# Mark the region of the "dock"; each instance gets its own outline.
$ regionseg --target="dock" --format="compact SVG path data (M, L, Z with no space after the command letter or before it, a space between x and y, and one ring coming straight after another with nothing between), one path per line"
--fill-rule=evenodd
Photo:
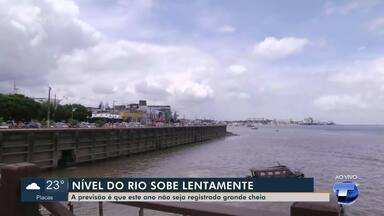
M68 166L88 162L142 153L164 149L176 146L202 142L221 137L226 135L226 125L215 125L213 126L196 126L174 127L153 127L131 128L89 128L57 129L12 129L0 130L0 164L8 164L25 162L29 162L35 164L41 168L55 168L61 166Z

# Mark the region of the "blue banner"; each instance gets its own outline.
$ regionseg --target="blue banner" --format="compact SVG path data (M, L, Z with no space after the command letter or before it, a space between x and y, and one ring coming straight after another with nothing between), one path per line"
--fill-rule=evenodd
M222 193L245 192L314 192L314 178L71 178L67 179L59 178L24 178L21 182L21 197L22 201L68 201L68 193L95 192L123 192L127 193L152 192L174 193L181 192L218 192Z

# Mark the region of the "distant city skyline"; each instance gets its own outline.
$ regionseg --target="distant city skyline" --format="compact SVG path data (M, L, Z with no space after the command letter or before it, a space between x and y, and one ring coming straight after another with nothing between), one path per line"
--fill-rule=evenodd
M259 117L283 119L303 119L310 116L316 119L348 124L384 124L384 9L384 1L374 0L309 1L301 0L290 1L216 0L177 1L165 0L114 0L110 1L94 0L25 0L21 1L1 0L0 8L0 93L11 93L15 91L33 97L47 97L48 86L52 86L52 95L56 94L58 98L66 98L62 103L79 102L88 106L96 106L102 101L124 103L143 99L153 104L166 104L187 117L202 117L220 120L232 120Z

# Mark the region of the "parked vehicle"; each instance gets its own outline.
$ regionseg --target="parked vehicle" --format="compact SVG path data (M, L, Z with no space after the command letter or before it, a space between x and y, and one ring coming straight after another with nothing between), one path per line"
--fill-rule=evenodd
M29 122L26 126L26 128L41 128L41 123L34 121Z
M5 123L1 123L0 125L0 129L8 129L11 127L9 125Z
M80 122L78 125L79 128L92 128L91 124L87 122Z
M58 122L54 124L54 127L57 128L69 128L69 127L66 123L62 122Z

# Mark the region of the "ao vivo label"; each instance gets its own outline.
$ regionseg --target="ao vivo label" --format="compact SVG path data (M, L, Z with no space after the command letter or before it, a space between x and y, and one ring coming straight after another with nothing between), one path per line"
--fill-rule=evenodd
M342 174L340 175L336 175L335 179L338 180L355 180L359 179L357 175L353 175L347 174L349 175Z

